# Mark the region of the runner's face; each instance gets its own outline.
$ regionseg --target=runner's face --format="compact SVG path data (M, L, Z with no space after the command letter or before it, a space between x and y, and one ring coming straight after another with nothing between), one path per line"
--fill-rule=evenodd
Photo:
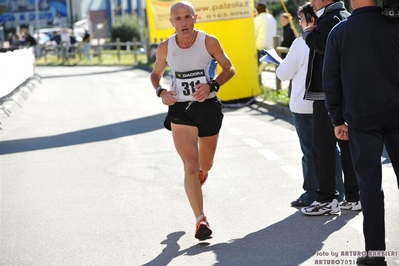
M179 5L173 10L171 16L170 21L174 27L176 31L177 34L182 35L188 35L192 34L194 29L194 25L196 21L197 15L193 15L190 11L191 11L189 7L184 5Z

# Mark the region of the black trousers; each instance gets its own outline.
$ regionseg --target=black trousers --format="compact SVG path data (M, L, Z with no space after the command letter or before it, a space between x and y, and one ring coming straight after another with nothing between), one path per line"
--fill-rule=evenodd
M385 230L384 207L384 193L382 187L382 175L381 156L383 151L384 143L388 153L397 178L397 182L399 187L399 110L383 114L382 114L377 123L372 121L368 127L358 128L349 127L349 139L354 167L357 174L363 215L363 230L364 234L366 251L373 250L385 250Z
M354 202L359 201L359 192L357 182L357 178L353 168L352 160L348 141L341 141L336 138L334 132L334 128L329 117L328 116L324 101L314 101L313 106L313 115L314 121L312 150L316 174L319 185L317 200L322 203L331 201L338 198L340 194L336 190L336 174L335 149L338 141L338 143L341 153L341 162L344 178L345 198L347 201Z

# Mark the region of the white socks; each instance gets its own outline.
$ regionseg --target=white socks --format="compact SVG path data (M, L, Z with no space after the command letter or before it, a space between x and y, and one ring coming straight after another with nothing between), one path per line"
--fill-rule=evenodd
M196 223L198 223L204 216L205 215L201 215L196 218Z

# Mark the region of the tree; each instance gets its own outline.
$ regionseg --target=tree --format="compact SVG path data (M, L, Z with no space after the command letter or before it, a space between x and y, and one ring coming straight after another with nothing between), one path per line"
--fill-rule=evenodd
M115 42L117 38L120 38L120 41L123 42L132 41L135 37L137 41L141 41L140 34L141 27L139 18L136 16L128 15L124 15L126 16L119 16L115 18L115 22L112 27L111 30L111 42Z

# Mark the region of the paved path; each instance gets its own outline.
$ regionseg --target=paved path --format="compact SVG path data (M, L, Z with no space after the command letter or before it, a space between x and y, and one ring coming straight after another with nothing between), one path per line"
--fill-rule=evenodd
M4 129L0 132L1 216L0 249L0 265L230 265L261 265L280 266L333 264L352 265L358 254L349 254L363 250L362 215L358 212L342 212L340 216L307 217L289 205L301 192L301 172L299 143L290 117L255 105L225 109L225 116L214 166L204 187L205 210L214 233L210 241L198 242L194 237L194 218L184 193L182 164L175 152L170 133L161 126L167 109L160 102L150 85L148 72L117 67L41 67L36 70L43 78L26 100L20 99L22 108L13 104L11 117L0 114ZM388 159L383 157L384 186L386 198L387 248L399 253L398 196L397 183ZM388 258L389 265L399 265L399 254Z

